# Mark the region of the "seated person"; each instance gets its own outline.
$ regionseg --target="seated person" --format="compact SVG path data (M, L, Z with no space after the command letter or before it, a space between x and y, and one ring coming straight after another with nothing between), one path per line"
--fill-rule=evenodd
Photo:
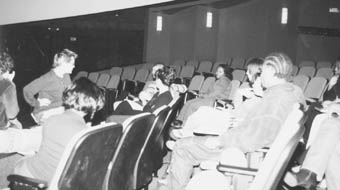
M157 71L164 68L164 65L159 63L160 64L157 64L152 67L151 74L152 80L147 81L144 86L142 91L139 93L145 93L146 90L149 95L150 92L151 97L157 92L153 90L151 92L150 89L155 88L156 84L155 79L156 81L156 75ZM120 93L117 99L117 103L119 103L127 98L137 100L138 102L138 98L141 98L143 101L144 99L145 94L139 94L138 97L136 97L128 92L126 91L124 91ZM151 99L147 99L148 101ZM141 95L142 97L142 98L140 97ZM148 98L148 97L149 96L145 97Z
M208 106L212 107L216 99L227 99L229 96L231 90L232 70L229 66L220 64L222 65L219 65L215 74L216 79L215 83L210 86L206 94L199 94L198 98L187 101L184 105L179 114L177 119L182 121L184 125L186 121L189 116L196 111L199 107L204 106Z
M236 92L233 100L233 104L235 108L235 113L234 113L236 117L241 117L247 112L262 98L263 94L263 89L260 77L262 69L263 61L263 59L259 58L253 58L248 62L247 67L247 73L246 71L247 80L249 83L250 88L239 88Z
M120 103L117 107L113 113L114 114L106 119L111 122L114 121L120 123L125 120L129 116L144 112L152 112L163 105L166 105L170 103L174 97L174 96L178 96L178 92L170 91L169 88L175 77L175 73L173 68L167 66L161 69L156 72L156 81L155 79L156 87L149 86L149 88L141 94L146 93L145 97L150 96L153 97L148 101L147 99L135 101L126 100ZM151 95L153 91L158 91L152 96ZM144 96L140 96L141 98Z
M26 85L23 89L24 98L28 104L32 106L34 109L32 113L32 116L36 123L40 124L45 118L44 114L50 110L54 108L60 107L62 104L62 94L66 87L71 86L71 80L69 75L71 74L75 66L75 60L78 55L72 51L65 49L55 54L53 62L52 69L48 72ZM37 98L34 97L38 94Z
M340 104L338 102L330 104L324 112L328 116L323 120L314 140L311 145L306 155L299 172L295 173L288 172L283 180L292 187L298 186L303 187L307 189L316 189L317 181L318 180L322 179L325 174L326 181L328 190L336 190L340 189L340 121Z
M308 116L306 121L305 124L306 129L304 135L304 141L307 142L311 127L314 119L317 115L321 113L320 110L321 109L326 107L331 103L335 101L336 102L340 102L340 82L339 78L340 72L340 58L338 58L335 62L333 68L334 75L329 81L325 91L323 95L323 101L321 102L313 102L309 107L306 113Z
M49 117L43 124L42 142L39 150L36 155L29 157L24 157L17 165L14 170L15 174L36 178L50 182L61 158L61 156L67 144L75 134L84 129L88 128L83 117L88 114L93 116L95 112L103 107L104 103L104 95L100 88L95 84L86 78L80 78L74 82L74 84L66 89L63 93L63 102L62 104L65 109L65 112Z
M246 74L251 87L247 88L238 89L236 92L235 97L233 101L234 106L235 106L234 110L221 111L216 109L212 107L204 106L200 107L198 110L188 117L187 121L183 127L183 129L178 129L172 130L172 135L175 139L180 138L187 136L192 136L195 129L201 128L202 129L206 128L207 133L211 129L214 133L223 131L223 129L227 130L230 123L237 121L233 118L237 118L237 120L241 120L251 107L255 105L261 98L263 91L261 84L260 76L262 68L263 60L258 58L254 58L248 62ZM212 123L212 120L214 125L208 125ZM206 119L208 116L209 120Z
M15 71L13 71L14 66L14 62L11 56L6 52L1 50L0 55L0 129L4 129L10 127L10 126L18 128L22 128L22 127L21 123L17 120L17 116L19 112L19 108L17 98L16 86L13 82L13 79L15 75Z
M174 147L170 163L167 188L175 190L184 190L193 172L193 166L205 160L217 160L224 149L233 147L239 149L243 152L253 152L260 148L270 146L276 137L282 125L296 102L305 105L304 96L302 90L295 85L286 81L290 78L292 69L292 63L289 57L282 53L272 53L265 58L262 69L261 78L262 84L266 89L261 100L253 109L248 112L243 121L238 124L221 135L213 137L209 136L196 136L184 138L177 141ZM206 119L211 121L209 117Z

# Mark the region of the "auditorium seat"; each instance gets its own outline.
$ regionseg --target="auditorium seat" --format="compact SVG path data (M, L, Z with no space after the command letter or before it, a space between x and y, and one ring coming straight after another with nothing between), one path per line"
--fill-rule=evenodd
M130 117L123 122L123 134L117 147L113 157L107 169L105 181L103 187L104 190L122 189L138 189L137 184L137 178L139 170L138 169L138 162L143 150L142 149L149 135L152 128L152 125L155 119L154 115L150 113L142 113Z
M107 169L113 157L121 135L122 135L122 125L109 123L85 129L79 132L74 136L72 138L65 148L64 152L51 181L49 182L17 175L11 175L7 177L10 183L9 187L12 190L26 190L59 189L78 189L87 190L102 189L103 184L107 173Z
M318 69L315 76L318 77L323 77L329 80L333 75L333 69L329 67L320 67L322 68L318 68Z
M245 61L245 59L243 58L233 58L231 63L230 67L234 69L244 69Z
M299 67L301 67L299 68L307 66L314 67L315 67L315 62L310 60L304 60L300 61Z
M99 73L97 72L91 72L90 74L89 72L88 79L95 83L97 83L98 77L99 77Z
M86 77L87 79L88 75L88 72L84 71L80 71L75 75L77 76L73 77L72 81L74 81L82 77Z
M233 100L234 98L234 96L236 92L239 88L241 83L239 80L233 79L231 82L232 87L231 90L229 97L230 100Z
M201 74L205 72L207 73L211 71L212 67L212 62L210 61L201 61L198 68L196 72L201 73Z
M317 69L322 68L331 68L332 67L332 63L329 61L317 61L316 66Z
M296 75L298 76L294 76L292 82L294 84L300 87L303 92L305 90L307 85L309 81L309 77L304 75Z
M298 75L303 75L307 76L311 78L312 77L314 77L316 70L314 66L304 66L300 67Z
M100 87L104 87L105 88L110 79L111 76L109 74L105 73L101 73L99 76L96 84Z
M245 79L246 74L245 70L237 69L236 69L232 72L233 80L237 80L242 81Z
M120 67L112 67L109 72L110 75L119 75L119 77L122 73L123 69Z
M325 78L321 77L314 77L313 79L312 77L308 84L304 92L304 95L308 98L310 98L316 100L321 100L322 95L326 86L327 80Z

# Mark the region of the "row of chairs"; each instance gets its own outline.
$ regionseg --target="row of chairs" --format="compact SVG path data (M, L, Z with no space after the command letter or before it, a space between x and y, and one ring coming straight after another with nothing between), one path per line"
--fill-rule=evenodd
M311 66L317 68L317 69L327 67L325 68L329 68L332 67L332 63L329 61L314 61L308 60L304 60L300 62L299 67L307 66Z
M313 77L311 78L307 76L303 75L298 75L292 78L294 79L291 81L302 89L306 98L308 98L316 100L321 100L322 98L322 96L328 85L327 81L328 82L326 78L317 76L318 77Z
M87 190L100 189L104 190L119 189L124 190L143 189L147 189L148 185L152 180L153 175L162 165L162 161L166 151L165 143L168 137L168 132L171 121L175 119L183 99L183 96L166 106L162 106L152 113L143 113L132 116L121 124L106 124L93 127L82 131L75 135L67 145L53 178L51 182L47 182L18 175L11 175L7 177L10 182L9 186L11 190L22 189L76 189Z
M307 98L318 100L321 100L322 96L322 95L327 87L327 79L323 77L313 77L311 78L307 76L303 75L298 75L293 77L292 82L301 88ZM204 93L208 91L209 86L213 84L215 80L215 77L211 77L205 78L201 75L197 75L192 78L192 79L188 87L188 93L186 93L186 97L185 99L186 101L190 99L194 98L200 93ZM244 80L241 76L242 80L237 79L233 79L231 82L232 88L230 94L229 99L233 99L234 95L238 88L240 88L249 87L249 83Z
M293 72L293 76L298 75L305 75L309 77L313 77L315 76L319 77L323 77L327 79L330 79L333 75L333 69L330 67L324 67L318 68L311 66L303 66L301 67L294 67Z

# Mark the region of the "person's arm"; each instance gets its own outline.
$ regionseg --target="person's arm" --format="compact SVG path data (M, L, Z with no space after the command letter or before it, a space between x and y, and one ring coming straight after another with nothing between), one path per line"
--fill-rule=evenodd
M252 152L263 147L268 146L273 142L280 130L280 124L283 122L280 122L279 118L276 118L271 115L262 116L256 117L247 122L247 126L240 126L232 129L227 132L221 136L221 147L235 147L240 149L244 152Z
M227 79L221 79L217 81L216 81L214 85L213 84L213 89L207 94L203 95L203 98L228 98L229 95L231 90L231 82Z
M163 93L157 97L156 97L154 101L150 101L144 108L143 111L148 112L152 112L156 110L158 108L164 105L165 105L169 104L172 100L172 97L170 93L169 92L165 92Z
M6 111L6 114L9 120L15 119L16 117L19 112L19 108L17 98L16 88L15 85L10 85L6 90L4 94L3 95L3 103L5 107Z
M48 84L48 80L47 78L42 76L34 80L23 88L23 94L24 98L28 104L29 104L33 107L35 107L39 106L39 102L34 96L42 89Z

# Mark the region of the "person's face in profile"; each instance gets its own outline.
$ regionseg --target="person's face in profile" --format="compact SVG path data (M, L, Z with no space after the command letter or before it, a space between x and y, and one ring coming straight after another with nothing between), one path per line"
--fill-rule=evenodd
M75 59L73 57L68 61L67 61L63 58L61 58L61 65L60 65L63 69L66 74L71 74L75 66Z
M222 78L220 77L224 76L224 71L222 67L218 67L215 74L217 79Z
M339 75L340 73L340 61L337 61L334 66L333 71L335 75Z
M270 65L268 65L264 64L262 68L261 78L261 82L263 86L267 88L271 86L271 84L270 86L272 80L274 79L275 75L275 69Z

